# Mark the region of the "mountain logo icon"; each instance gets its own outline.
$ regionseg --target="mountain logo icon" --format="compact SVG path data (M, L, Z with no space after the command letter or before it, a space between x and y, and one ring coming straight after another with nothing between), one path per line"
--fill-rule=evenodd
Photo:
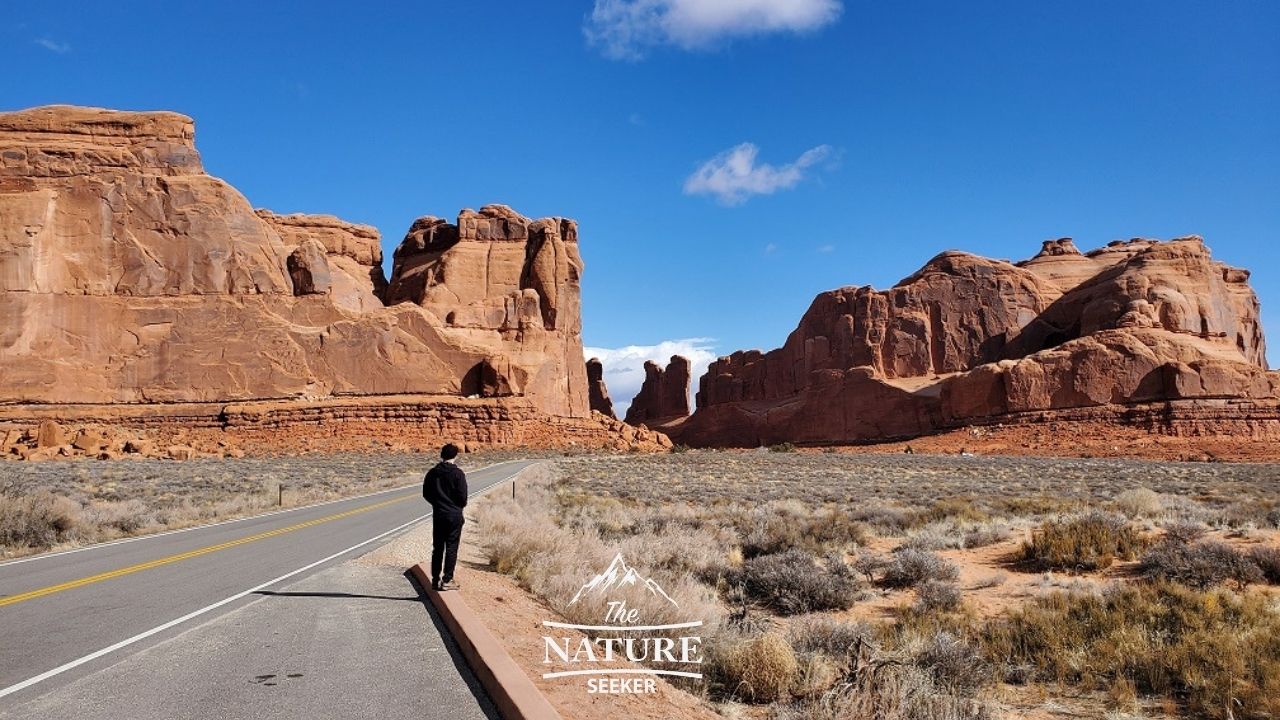
M604 572L594 577L580 588L569 604L572 605L583 598L591 596L604 597L612 590L634 586L643 588L653 595L662 598L677 608L677 604L656 581L642 576L634 568L627 565L621 553L618 553Z

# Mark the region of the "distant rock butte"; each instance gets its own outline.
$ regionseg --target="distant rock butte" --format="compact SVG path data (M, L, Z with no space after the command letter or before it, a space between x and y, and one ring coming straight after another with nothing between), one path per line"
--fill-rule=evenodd
M542 416L555 428L578 424L573 443L598 442L617 445L618 429L591 414L581 340L579 286L583 265L578 253L576 222L562 218L531 220L500 204L462 211L455 225L430 216L415 221L394 256L392 279L384 280L379 232L326 215L281 215L253 208L238 191L203 170L190 118L171 112L130 112L57 106L0 114L0 313L0 422L48 417L72 423L91 406L98 422L103 408L149 405L156 411L140 415L120 411L127 421L159 422L169 407L175 423L225 414L182 404L282 402L287 411L262 413L273 422L320 422L329 410L298 414L297 402L337 406L328 419L432 424L445 436L450 419L406 403L369 402L367 413L346 404L353 398L411 396L433 408L461 408L459 420L515 423ZM488 436L521 442L518 431L497 430ZM651 433L638 442L660 446L665 439ZM458 404L448 398L492 400L489 404ZM540 444L555 443L555 432L542 432Z
M690 418L657 425L677 441L697 445L754 445L780 442L847 443L909 437L965 425L1056 419L1118 419L1186 433L1214 432L1216 427L1280 438L1276 414L1280 374L1267 371L1258 302L1248 283L1249 272L1214 261L1201 238L1192 236L1164 242L1135 238L1082 254L1069 238L1048 241L1034 258L1014 264L954 251L943 252L889 290L850 286L819 294L782 347L769 352L741 351L715 361L700 381L696 411Z
M634 425L644 424L655 425L686 417L690 413L688 397L690 386L691 363L683 356L673 355L665 369L652 361L644 362L645 379L640 390L633 400L625 416L625 422Z
M592 358L586 361L586 370L588 386L589 404L592 411L598 412L612 419L616 419L616 414L603 377L604 372L602 362L597 358Z

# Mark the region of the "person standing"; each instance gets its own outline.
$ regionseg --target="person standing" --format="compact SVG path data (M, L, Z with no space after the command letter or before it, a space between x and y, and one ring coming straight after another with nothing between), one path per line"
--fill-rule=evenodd
M451 443L443 447L440 454L441 461L428 471L424 479L423 497L433 508L433 547L431 563L432 588L438 591L457 588L454 577L457 556L464 519L464 509L467 503L468 491L465 472L455 464L459 449Z

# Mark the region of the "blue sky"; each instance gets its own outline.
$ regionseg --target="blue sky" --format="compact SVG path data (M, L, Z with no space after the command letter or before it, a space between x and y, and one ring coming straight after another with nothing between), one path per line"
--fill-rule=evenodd
M555 2L290 3L192 2L29 3L6 0L0 27L0 108L11 109L51 103L176 110L196 117L198 143L208 170L236 185L255 205L283 212L325 212L379 227L389 254L414 217L502 201L529 215L566 215L579 219L584 257L584 339L590 347L615 348L702 337L707 353L780 345L817 292L846 284L891 285L943 249L956 248L1013 260L1033 255L1043 239L1072 235L1083 250L1120 238L1202 234L1221 260L1250 268L1270 329L1280 331L1280 249L1280 4L1272 2L860 2L828 0L563 0Z

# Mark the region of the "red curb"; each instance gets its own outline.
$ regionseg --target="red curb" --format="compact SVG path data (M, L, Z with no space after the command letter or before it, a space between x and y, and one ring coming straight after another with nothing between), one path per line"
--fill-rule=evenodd
M561 716L551 705L482 622L472 611L458 592L437 592L431 588L429 570L421 562L410 569L441 616L472 670L488 693L504 720L562 720Z

